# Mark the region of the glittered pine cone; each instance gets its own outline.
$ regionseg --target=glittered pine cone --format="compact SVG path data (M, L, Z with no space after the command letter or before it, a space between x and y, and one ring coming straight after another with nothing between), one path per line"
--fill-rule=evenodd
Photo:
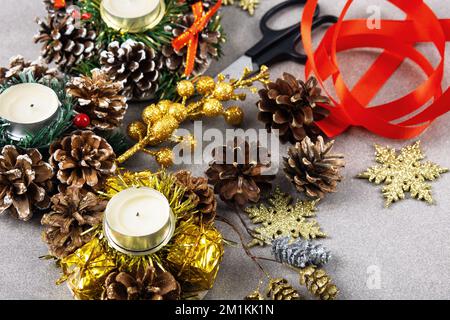
M26 60L22 55L17 55L10 59L8 67L0 67L0 84L4 84L8 82L20 79L20 75L24 73L27 74L31 74L36 81L42 81L40 80L49 81L59 76L57 69L51 69L40 59L32 62Z
M92 77L84 76L73 78L68 85L68 93L77 100L75 111L79 113L83 113L88 115L91 121L87 129L92 130L94 129L107 130L115 129L121 125L128 107L126 98L118 93L124 88L122 82L115 82L111 80L106 73L98 69L92 70Z
M270 157L266 149L256 145L251 145L246 141L236 138L226 145L218 148L213 151L214 158L206 172L210 184L214 186L214 192L219 195L222 200L229 203L235 203L240 206L243 206L249 202L255 203L259 201L262 192L267 191L271 188L271 181L276 177L269 173L271 164Z
M50 163L57 172L57 178L62 184L78 188L87 187L97 190L102 187L107 177L113 174L116 169L116 156L113 149L105 139L95 134L91 131L74 131L71 135L64 137L50 146Z
M75 25L75 20L70 15L66 15L64 18L60 19L54 14L48 16L46 20L37 19L40 29L39 33L34 38L35 43L43 43L41 55L47 63L54 63L58 65L59 69L64 72L69 72L71 69L82 61L90 58L96 54L97 48L95 43L97 35L95 30L88 24L84 24L80 26Z
M20 151L10 144L2 148L0 159L0 214L9 209L11 214L17 218L26 221L32 218L33 212L33 208L42 209L47 209L50 205L50 198L48 194L52 188L52 184L51 180L54 176L52 168L47 162L43 161L41 153L36 149L31 149L24 151Z
M127 272L112 272L105 280L103 293L101 297L102 300L180 300L181 289L180 285L171 273L162 271L162 270L149 266L144 270L140 269L135 275Z
M310 292L314 295L322 300L334 300L340 291L337 288L332 282L331 278L326 274L325 270L318 268L312 265L307 267L300 270L300 284L305 285Z
M298 192L304 193L311 198L323 198L326 193L336 192L337 183L341 181L342 177L339 170L345 165L344 156L340 154L330 154L334 141L329 142L325 144L322 136L318 136L316 143L313 143L309 137L307 137L288 150L288 157L284 157L284 169L286 176L295 186Z
M124 82L124 89L121 94L128 98L141 99L151 98L158 89L160 74L160 70L162 67L162 62L158 54L154 49L147 46L143 43L129 39L120 45L117 41L111 42L106 50L101 52L100 57L100 62L102 66L102 70L106 72L112 80Z
M102 222L103 213L106 207L107 201L100 198L96 195L83 189L75 188L61 188L65 190L51 197L52 206L52 210L43 216L41 223L44 227L43 240L48 244L50 253L57 258L63 258L74 252L79 248L92 239L94 232L86 232L91 228L98 225Z
M280 279L271 279L268 286L267 291L267 297L273 300L300 300L301 298L300 294L290 285L286 279Z
M263 122L268 130L275 129L279 130L280 139L284 142L289 141L293 143L302 140L307 136L313 139L322 132L315 122L322 120L328 116L329 111L317 104L323 103L325 104L329 103L329 99L322 95L316 79L311 76L306 83L297 79L289 73L284 73L282 79L280 78L273 82L268 83L265 88L259 91L260 100L257 104L259 110L258 119Z
M210 66L212 59L217 59L219 55L218 45L221 40L222 36L220 31L211 31L208 25L199 35L198 46L193 73L194 76L203 74ZM162 46L162 55L164 64L169 70L174 72L183 71L186 66L187 46L178 51L169 44ZM191 27L195 20L193 13L190 13L183 15L178 19L174 28L168 27L174 38L178 37L186 31L190 27ZM210 6L210 1L206 4Z
M215 217L216 213L217 202L215 196L214 191L208 184L208 180L203 177L195 177L188 171L183 170L176 173L175 176L180 184L184 186L186 189L185 197L193 199L196 204L196 206L202 216L202 221L206 223L213 221Z

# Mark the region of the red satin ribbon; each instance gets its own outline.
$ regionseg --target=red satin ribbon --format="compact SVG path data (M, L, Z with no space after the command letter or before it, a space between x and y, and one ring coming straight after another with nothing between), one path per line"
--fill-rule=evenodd
M61 9L66 7L66 1L64 0L54 0L54 8L57 9Z
M214 15L219 9L223 0L220 0L204 15L202 0L197 2L191 6L195 19L195 21L192 26L179 36L172 41L172 47L179 52L183 47L188 46L186 66L185 71L185 75L188 76L193 72L195 64L195 60L198 46L198 40L199 34L206 26Z
M313 50L311 34L314 13L318 0L309 0L304 8L301 27L304 48L308 58L305 70L306 79L312 72L324 88L323 82L331 77L339 102L326 90L334 106L323 106L330 110L330 116L317 123L327 136L332 137L340 134L351 126L361 126L378 135L394 139L410 139L419 135L437 118L450 110L450 88L443 93L441 88L444 72L445 47L446 41L450 41L450 19L438 19L431 9L421 0L388 0L407 14L406 20L381 20L381 29L368 29L366 19L343 20L353 0L348 0L336 24L329 28L315 52ZM403 97L385 104L369 107L369 104L383 86L406 58L416 63L428 77L424 82L413 91ZM348 88L339 69L336 53L354 48L380 48L385 49L352 89ZM435 67L413 46L419 42L432 42L437 49L441 59L439 64ZM421 108L432 100L431 105Z

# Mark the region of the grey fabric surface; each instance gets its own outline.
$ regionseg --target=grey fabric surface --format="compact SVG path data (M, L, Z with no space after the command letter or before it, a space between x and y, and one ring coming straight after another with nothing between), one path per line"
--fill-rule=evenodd
M336 138L335 151L346 154L347 164L344 172L345 180L340 184L338 193L326 197L318 207L318 221L330 237L321 242L332 251L333 257L326 268L341 291L339 299L448 299L450 286L450 198L449 193L450 173L432 184L435 204L431 205L410 199L395 204L389 209L384 209L380 188L365 181L353 178L359 173L374 164L374 143L393 146L399 148L414 141L392 141L375 136L360 128L353 128ZM52 262L42 261L38 257L46 254L46 246L40 239L39 216L26 224L5 216L0 218L0 299L71 299L71 294L65 286L56 286L55 281L59 276L59 271ZM39 47L31 42L37 28L33 18L44 13L40 0L0 0L0 65L6 65L10 57L19 53L33 60L39 53ZM228 36L223 59L213 64L209 72L213 76L234 61L259 39L258 18L277 1L261 0L262 4L253 18L233 6L223 9L223 23ZM261 274L240 248L228 247L215 285L206 299L240 299L257 286ZM450 168L450 141L448 125L450 113L436 121L420 138L428 159ZM424 78L416 66L406 62L376 98L375 103L387 101L406 93L422 82ZM377 55L368 50L341 54L339 58L346 79L351 86ZM367 17L366 9L369 4L381 4L383 18L398 18L403 16L385 1L363 0L355 2L347 17ZM256 120L256 96L251 96L243 103L246 113L244 128L263 128ZM267 261L264 265L273 277L285 277L298 287L298 277L292 270ZM272 71L273 80L287 70L303 79L303 66L288 62L273 66ZM321 0L322 13L338 14L343 6L344 0ZM439 17L450 17L450 1L428 0ZM131 169L155 168L153 161L143 154L126 164ZM127 122L137 118L144 104L130 106ZM444 89L449 85L450 57L447 44ZM284 190L296 194L279 172L277 182ZM239 224L233 212L221 204L219 212ZM230 228L219 224L226 238L238 241L237 237ZM205 127L227 128L221 119L203 123ZM291 12L285 12L285 24L294 22L300 16ZM419 48L432 55L436 63L438 54L427 44ZM199 176L203 173L206 165L187 167ZM270 256L270 248L255 249L257 255ZM320 37L320 31L315 37L316 42ZM282 146L281 155L288 146Z

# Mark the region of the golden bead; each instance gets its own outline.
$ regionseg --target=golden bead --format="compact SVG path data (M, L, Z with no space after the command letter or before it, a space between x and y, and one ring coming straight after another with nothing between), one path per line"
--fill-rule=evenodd
M169 100L162 100L157 103L157 105L158 109L165 115L168 111L173 102Z
M236 106L232 106L225 110L223 114L224 117L226 122L231 125L236 126L240 125L242 122L244 118L244 113L242 109L240 107Z
M175 130L179 127L179 123L173 116L167 115L155 123L151 129L151 133L152 137L158 141L160 143L165 141L170 138L174 130Z
M143 122L139 121L134 121L129 124L127 128L127 133L130 138L134 140L139 141L143 139L146 135L147 129L146 125Z
M187 111L186 107L182 104L178 103L173 103L170 107L168 113L170 115L174 117L177 121L181 123L182 122L186 119L187 115Z
M157 121L161 118L163 114L161 112L154 103L151 105L146 107L142 112L142 117L143 121L147 124L151 124Z
M220 101L227 101L231 99L233 95L234 90L233 86L228 83L222 82L221 82L216 85L213 93L214 97Z
M203 112L205 116L210 117L215 117L221 115L223 112L223 107L222 103L219 100L211 98L210 99L206 99L203 105Z
M207 95L213 92L214 89L216 84L213 78L209 76L201 76L197 81L196 85L196 89L199 94L202 95Z
M177 92L181 97L190 98L195 92L195 88L192 82L188 80L183 80L177 83Z
M167 148L163 148L155 153L155 159L158 164L163 167L169 167L173 165L173 154L172 150Z

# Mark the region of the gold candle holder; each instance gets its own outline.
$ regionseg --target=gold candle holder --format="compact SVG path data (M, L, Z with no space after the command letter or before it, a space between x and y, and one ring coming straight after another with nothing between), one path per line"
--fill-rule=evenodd
M176 219L165 196L159 192L153 189L145 187L131 187L120 192L109 201L105 211L104 224L104 234L110 246L123 253L131 255L147 255L156 252L169 242L174 232L175 228Z
M127 33L139 33L153 28L161 21L165 14L166 9L165 0L159 0L159 2L153 10L149 12L144 12L144 15L138 15L133 9L130 13L123 10L118 10L121 9L116 7L119 3L121 7L127 7L126 1L129 2L129 7L134 9L132 0L102 0L100 7L101 16L103 20L110 28ZM156 0L148 0L150 3Z

